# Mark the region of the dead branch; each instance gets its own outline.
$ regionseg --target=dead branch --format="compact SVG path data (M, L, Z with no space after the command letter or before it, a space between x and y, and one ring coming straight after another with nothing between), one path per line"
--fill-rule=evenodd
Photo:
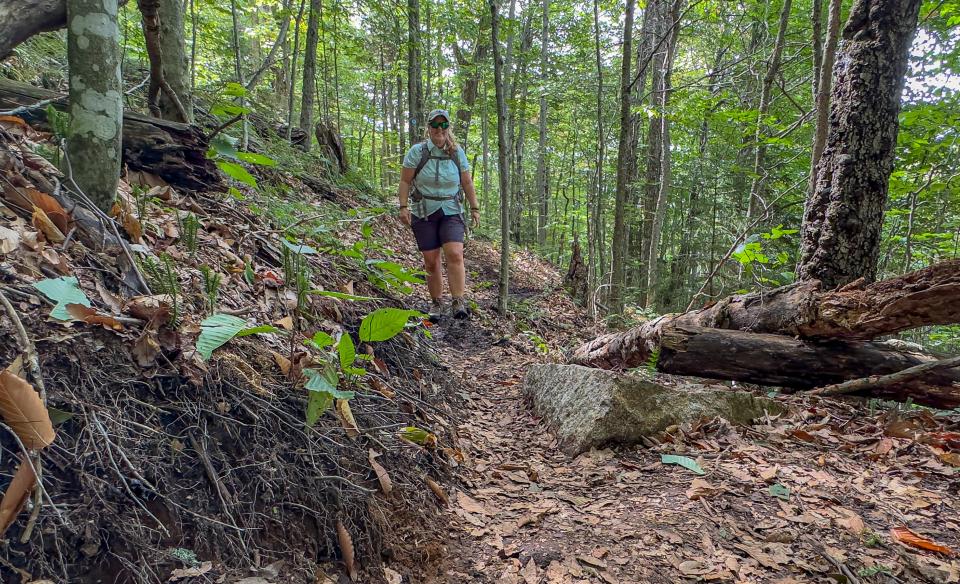
M871 376L847 381L842 383L827 386L810 391L808 395L831 396L848 394L868 390L884 388L909 381L936 370L960 367L960 356L920 364L892 374Z

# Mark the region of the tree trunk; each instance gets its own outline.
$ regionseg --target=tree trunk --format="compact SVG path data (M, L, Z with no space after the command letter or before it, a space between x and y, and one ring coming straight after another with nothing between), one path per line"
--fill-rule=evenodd
M766 117L769 109L773 84L779 72L781 57L783 50L791 5L791 0L784 0L780 15L779 26L773 50L770 57L768 67L762 84L756 124L755 139L756 148L753 169L753 178L749 197L747 218L755 216L758 206L763 205L763 187L765 176L764 162L766 150L765 140L767 136Z
M408 27L408 77L407 84L408 88L409 128L410 145L413 145L422 139L424 121L421 66L420 58L419 5L419 0L408 0L407 5Z
M297 63L299 52L299 44L302 19L305 7L305 0L300 0L298 12L294 24L294 39L292 49L291 67L289 77L291 81L289 89L287 105L286 129L285 136L289 142L292 136L294 108L296 85L295 80L297 77ZM306 141L310 141L309 133L307 132Z
M160 0L138 0L138 6L141 12L143 33L150 66L150 81L147 100L148 107L153 115L157 117L164 117L160 105L160 97L165 97L173 111L173 121L187 122L190 118L179 96L174 90L166 76L165 69L175 69L179 64L164 67L163 43L161 39ZM185 80L181 77L177 82L185 86ZM182 37L182 17L181 19L181 39Z
M547 118L548 114L547 105L548 63L549 39L549 12L550 0L543 0L542 11L541 46L540 78L541 84L539 102L539 145L537 175L538 212L537 217L537 241L538 247L542 252L546 242L546 228L548 219L549 189L547 158Z
M667 315L626 331L604 335L579 347L571 358L574 363L612 369L633 367L643 364L658 344L661 332L667 326L692 326L740 330L756 333L775 333L813 339L867 340L922 326L960 323L960 260L951 260L898 277L867 285L862 280L838 290L824 289L818 281L804 281L767 292L731 296L706 308L677 315Z
M116 2L96 0L69 0L67 4L70 125L67 134L66 150L68 157L66 169L69 179L98 207L105 212L109 212L116 196L122 157L121 145L123 118L120 41Z
M171 122L132 112L126 112L123 117L122 132L122 148L123 164L133 170L144 170L156 174L175 187L193 190L216 190L222 186L222 176L216 166L205 155L209 146L208 141L199 128L195 126ZM61 111L68 111L67 98L57 93L0 77L0 109L13 108L32 105L41 100L54 100L51 105ZM50 131L45 108L33 108L19 115L28 123Z
M875 278L883 216L896 144L901 95L910 47L916 28L921 0L858 0L853 6L843 34L845 42L838 60L832 96L827 146L818 163L816 186L806 205L801 236L802 243L798 273L801 279L820 279L826 287L839 286L863 277L871 281Z
M6 58L16 46L37 33L60 29L66 25L67 5L65 0L4 0L0 5L0 59Z
M657 369L665 373L732 380L801 390L836 384L852 379L891 374L926 363L935 363L938 359L923 353L902 352L884 343L833 340L814 342L798 340L786 336L684 326L671 326L662 333ZM915 403L937 408L950 409L960 406L960 368L944 368L895 383L879 387L867 387L855 394L902 401L912 398Z
M841 0L830 0L826 42L824 46L822 62L814 74L817 78L815 95L816 121L811 164L811 176L809 192L810 196L814 193L816 178L816 169L826 143L830 104L831 82L839 32ZM818 0L815 4L819 4Z
M465 145L467 144L474 106L477 98L482 63L486 60L489 47L489 38L487 29L489 16L485 15L480 18L478 36L471 59L468 63L460 54L459 50L454 51L458 57L458 63L464 75L464 79L461 94L462 106L458 109L455 122L455 136Z
M635 0L627 0L623 32L620 97L620 133L617 160L612 261L609 307L612 312L619 313L623 312L627 238L626 224L627 202L630 178L629 171L634 154L630 147L634 142L632 137L631 84L632 70L631 63Z
M302 94L299 127L307 133L307 138L301 146L305 152L310 152L312 141L309 134L313 126L313 117L315 104L316 74L316 60L319 30L319 19L322 8L322 0L311 0L308 21L302 88Z
M193 123L193 103L190 80L190 65L186 51L184 18L185 6L183 0L159 0L160 33L160 45L163 58L162 62L163 74L173 92L178 98L187 117L181 120L180 112L168 95L162 94L160 98L160 107L161 117L168 120L187 123Z
M501 256L498 295L498 309L501 315L507 314L509 289L510 203L510 168L508 160L508 153L510 149L506 129L507 114L499 40L499 18L497 0L490 0L491 20L491 36L493 51L496 94L498 117L497 122L498 144L499 179L501 214Z

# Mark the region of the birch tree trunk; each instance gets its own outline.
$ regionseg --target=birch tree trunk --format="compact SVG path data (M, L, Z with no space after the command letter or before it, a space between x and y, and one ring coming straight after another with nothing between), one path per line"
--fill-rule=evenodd
M116 0L69 0L67 4L70 119L66 148L68 159L67 176L73 179L67 183L70 188L77 187L104 212L109 212L116 195L121 163L122 118L123 120L120 38L117 18L118 6Z
M840 286L862 277L869 281L875 280L884 206L887 198L889 178L893 167L901 98L910 47L916 30L921 0L856 0L843 33L844 42L834 76L827 143L816 169L816 186L806 205L801 234L801 253L797 272L800 279L818 279L827 287Z

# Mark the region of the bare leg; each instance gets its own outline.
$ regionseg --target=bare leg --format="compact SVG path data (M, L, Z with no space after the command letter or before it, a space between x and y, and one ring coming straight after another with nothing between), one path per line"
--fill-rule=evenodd
M459 242L448 242L443 245L443 251L447 266L447 275L448 283L451 294L454 298L463 297L465 289L465 270L463 256L463 244Z
M427 283L429 292L432 299L438 299L442 297L443 291L443 282L441 268L440 256L441 250L436 248L435 250L423 251L422 253L424 260L424 266L427 273Z

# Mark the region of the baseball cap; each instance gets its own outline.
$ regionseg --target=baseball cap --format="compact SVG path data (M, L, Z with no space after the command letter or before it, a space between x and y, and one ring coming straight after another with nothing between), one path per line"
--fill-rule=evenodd
M443 109L434 109L428 114L427 119L428 123L432 121L436 118L441 116L445 118L450 122L451 118L448 111Z

